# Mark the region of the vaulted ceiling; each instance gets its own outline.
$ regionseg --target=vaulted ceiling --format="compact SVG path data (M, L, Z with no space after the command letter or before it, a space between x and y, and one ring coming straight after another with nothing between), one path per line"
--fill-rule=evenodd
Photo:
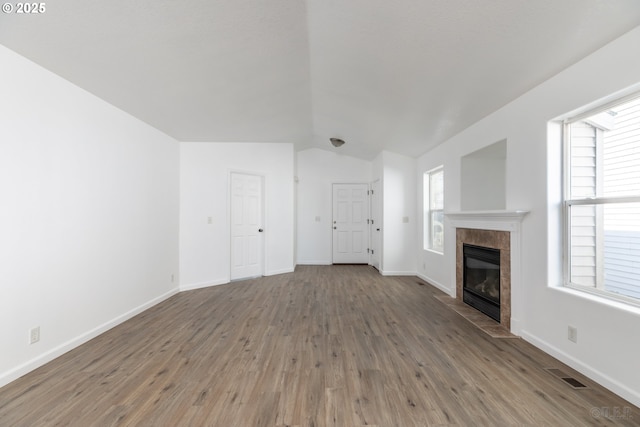
M0 43L181 141L258 142L292 142L299 148L316 147L331 149L329 137L340 137L348 142L339 151L369 160L384 149L416 157L492 112L558 72L640 24L640 0L171 0L57 0L46 2L46 13L36 15L0 14Z

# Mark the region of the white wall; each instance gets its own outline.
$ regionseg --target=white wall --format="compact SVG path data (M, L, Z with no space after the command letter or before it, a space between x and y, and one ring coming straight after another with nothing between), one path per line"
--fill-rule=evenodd
M332 264L332 240L332 183L369 183L378 178L381 183L383 205L382 220L381 274L394 275L415 274L415 251L417 222L415 172L415 159L389 152L382 152L371 162L318 149L310 149L299 152L297 156L298 182L297 186L298 264Z
M416 246L417 250L416 269L418 276L450 295L455 295L455 277L451 273L450 269L446 268L447 259L451 254L455 254L455 238L449 230L445 229L444 244L444 254L424 249L424 173L443 165L444 181L444 206L445 212L452 210L459 210L459 204L457 208L452 208L453 202L452 197L455 193L456 183L460 182L455 178L460 175L460 159L454 147L444 144L437 147L417 160L416 175L418 223L417 227Z
M230 282L230 226L228 200L229 176L232 171L263 175L265 179L265 276L294 271L294 153L292 144L264 143L201 143L181 142L180 147L180 289L189 289ZM210 216L213 223L207 223Z
M414 249L417 241L418 219L418 213L416 201L416 159L389 152L384 150L376 158L373 163L373 179L380 179L382 184L383 200L382 248L381 273L385 275L416 275L416 259Z
M0 81L4 82L0 99L0 274L2 279L0 295L0 386L7 383L174 293L178 285L178 142L1 46L0 45ZM33 345L28 344L29 329L41 327L41 340Z
M332 264L332 183L370 183L372 175L372 166L371 162L319 149L310 149L297 152L297 225L297 264Z
M501 139L508 139L506 209L531 210L522 223L522 287L524 312L521 317L522 337L593 378L634 403L640 406L640 372L637 368L640 340L634 338L640 326L640 310L561 288L560 262L561 256L560 233L561 215L558 189L561 185L559 125L548 127L548 122L561 115L635 84L640 80L640 56L631 54L640 44L640 28L637 28L522 96L419 158L418 175L442 163L445 168L445 211L460 211L460 157ZM427 274L434 277L453 294L455 286L452 257L455 258L455 237L452 229L446 229L445 260L419 249ZM567 341L567 325L578 327L578 344Z

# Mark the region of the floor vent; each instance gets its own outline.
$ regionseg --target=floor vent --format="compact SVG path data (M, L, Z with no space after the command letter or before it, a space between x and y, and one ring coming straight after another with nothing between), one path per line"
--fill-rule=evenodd
M563 377L562 380L569 384L569 385L575 389L583 389L588 387L582 383L574 378L570 377Z
M565 382L570 386L575 389L584 389L588 388L587 386L576 379L567 374L561 370L556 368L545 368L546 371Z

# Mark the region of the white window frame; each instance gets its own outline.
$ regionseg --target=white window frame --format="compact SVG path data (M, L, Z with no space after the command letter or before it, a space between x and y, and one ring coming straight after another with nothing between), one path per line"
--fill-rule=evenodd
M424 173L423 184L424 188L423 195L424 195L423 202L424 217L423 226L423 246L425 250L431 251L440 254L444 254L444 222L442 225L442 242L441 247L435 247L433 242L434 238L433 234L432 219L434 212L442 212L442 216L444 217L444 165L441 165ZM433 209L432 206L431 181L433 176L438 173L442 173L442 178L443 186L442 190L443 200L442 208L438 209Z
M607 291L597 288L571 282L572 257L571 248L571 206L603 206L607 204L624 203L640 203L640 194L636 196L610 197L599 196L579 198L575 199L571 198L571 174L570 125L635 99L640 98L640 91L628 95L603 104L580 113L563 121L563 134L562 138L563 150L563 177L562 212L564 229L563 248L563 274L564 278L563 282L565 287L595 295L611 300L625 303L636 306L640 306L640 299Z

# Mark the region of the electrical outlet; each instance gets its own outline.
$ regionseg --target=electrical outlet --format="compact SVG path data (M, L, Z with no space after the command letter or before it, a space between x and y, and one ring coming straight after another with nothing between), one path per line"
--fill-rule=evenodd
M570 326L568 326L568 340L573 342L576 343L577 343L578 336L578 332L576 327Z
M33 344L39 341L40 339L40 326L33 328L30 330L29 341L30 344Z
M212 218L210 215L207 219L207 223L210 224L212 224L213 220L212 222Z
M174 283L174 274L171 274L171 283Z

